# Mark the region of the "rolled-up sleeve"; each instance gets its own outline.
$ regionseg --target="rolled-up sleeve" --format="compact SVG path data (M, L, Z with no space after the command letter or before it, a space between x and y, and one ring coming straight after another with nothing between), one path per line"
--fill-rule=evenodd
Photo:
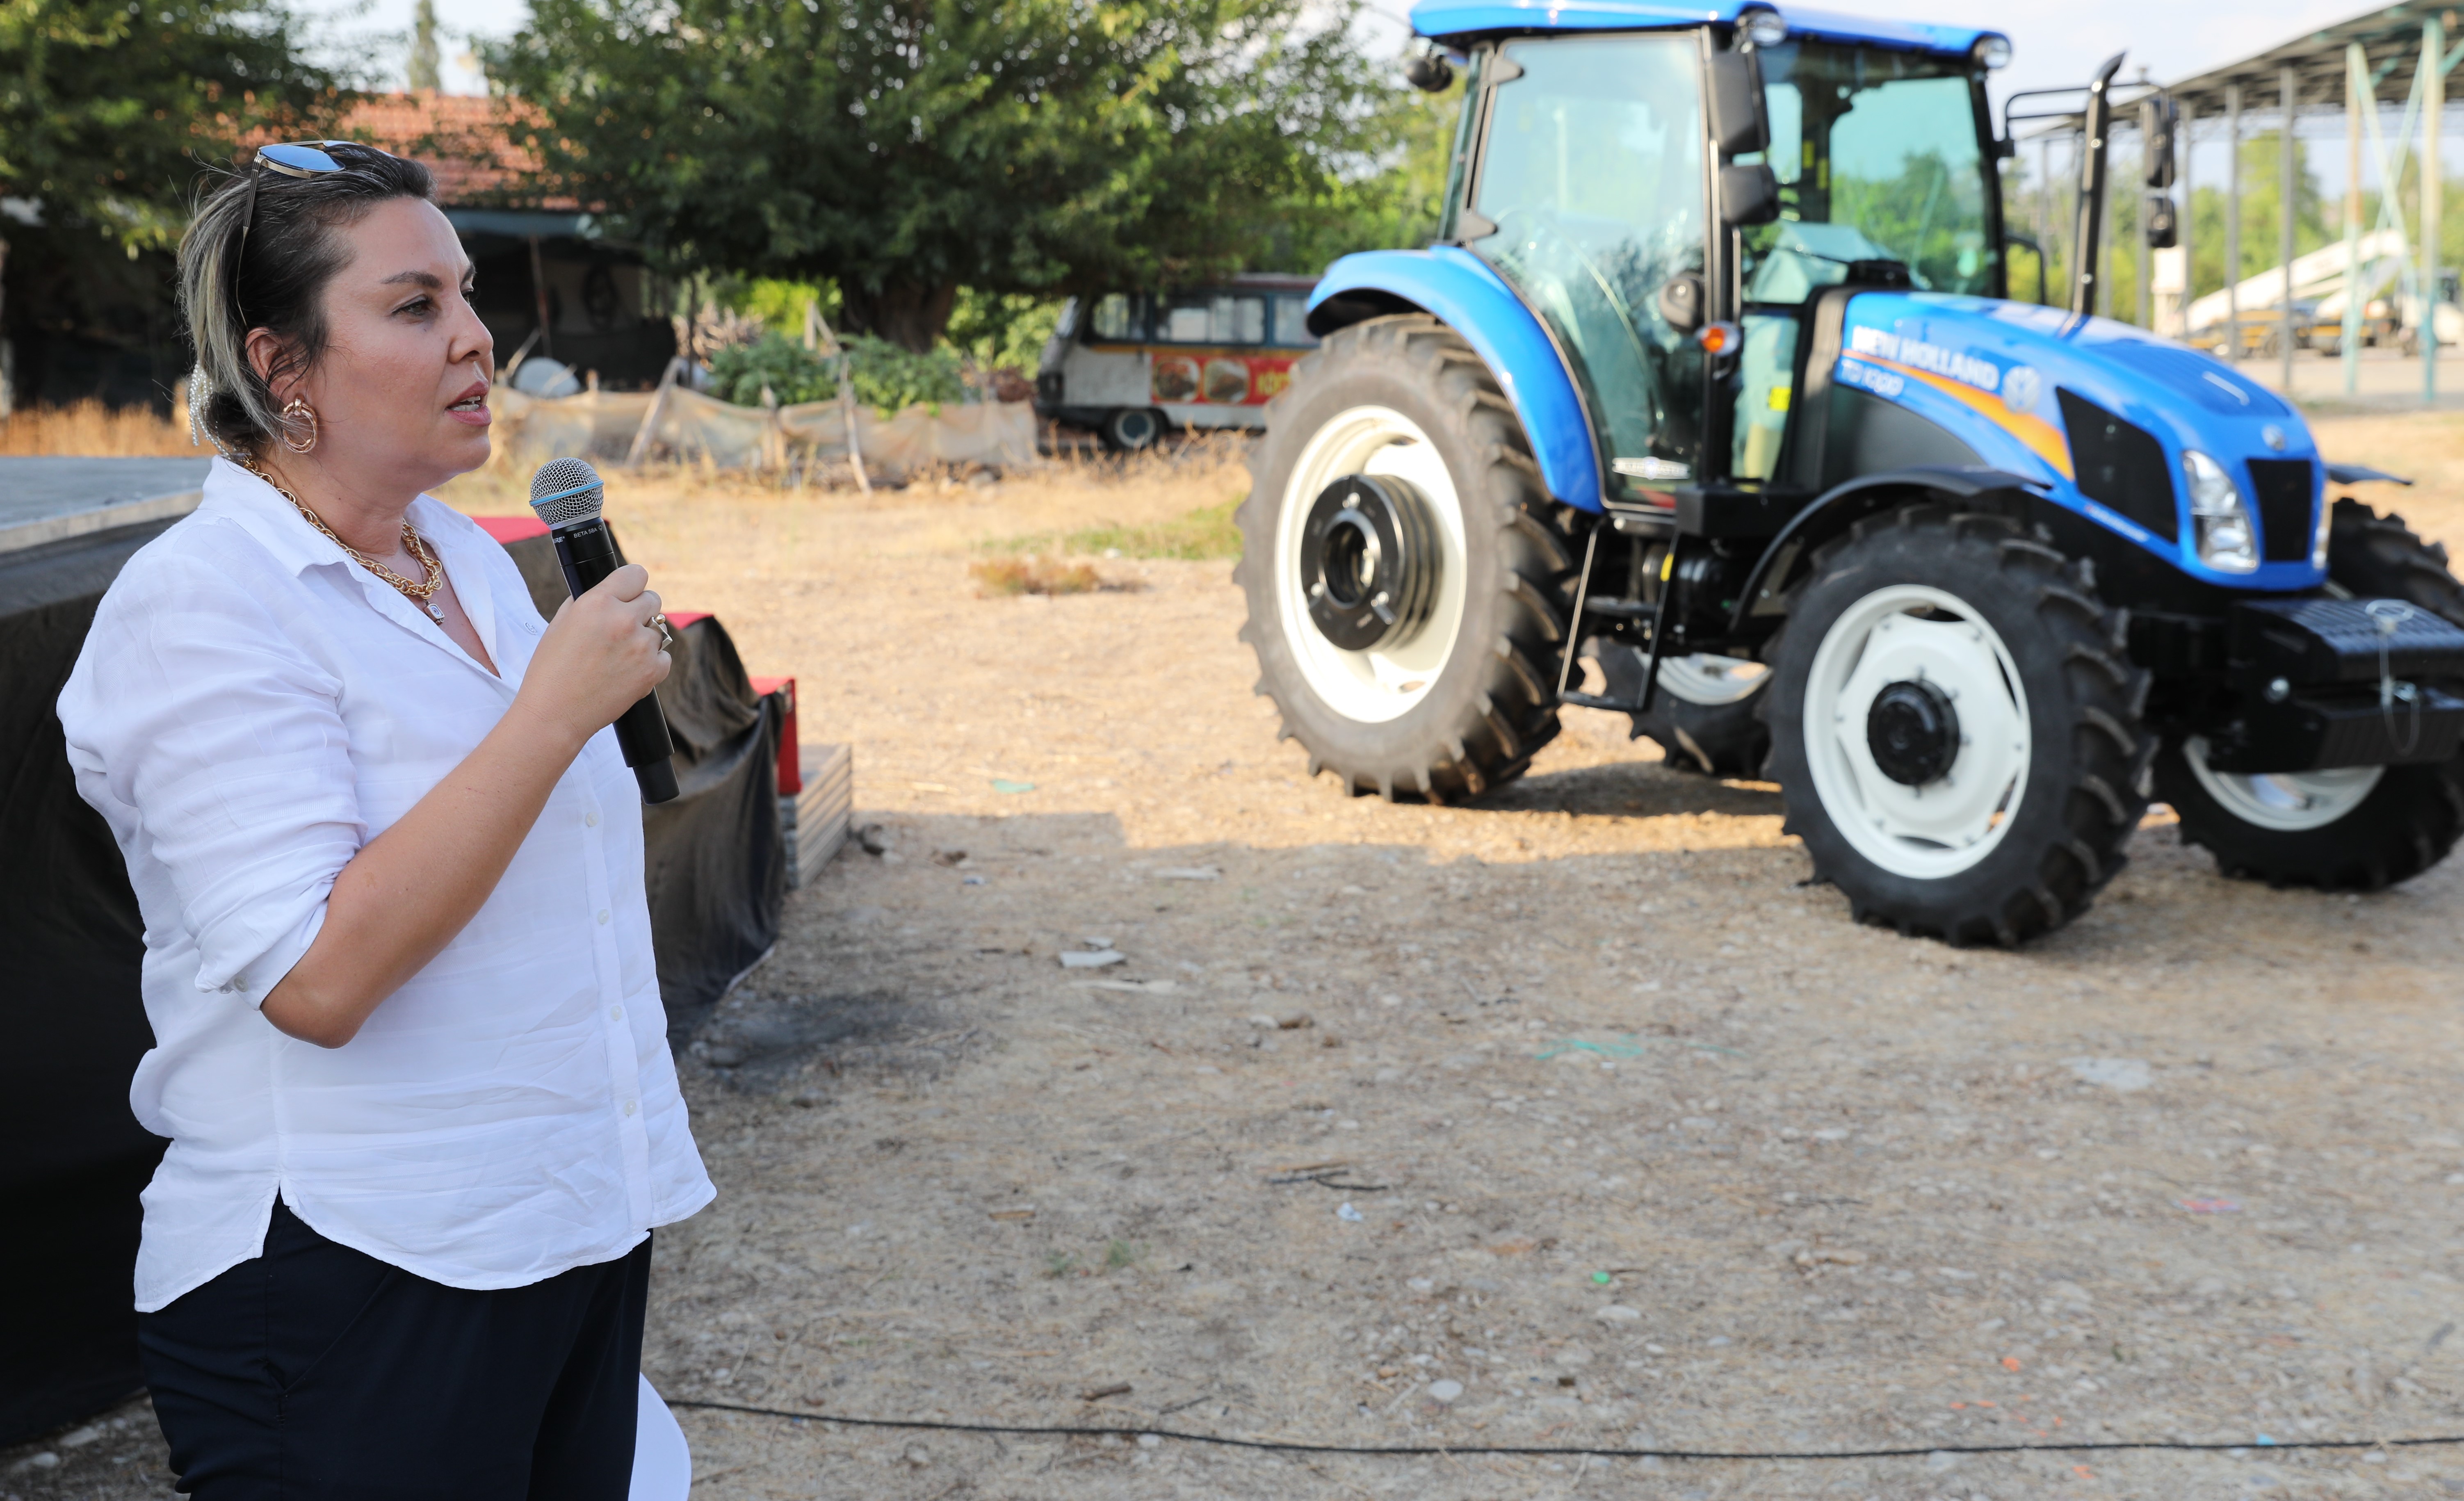
M365 841L338 677L319 663L271 602L200 559L158 559L105 598L58 707L81 793L115 821L139 823L178 894L181 919L199 955L196 987L261 1002L314 942L334 880Z

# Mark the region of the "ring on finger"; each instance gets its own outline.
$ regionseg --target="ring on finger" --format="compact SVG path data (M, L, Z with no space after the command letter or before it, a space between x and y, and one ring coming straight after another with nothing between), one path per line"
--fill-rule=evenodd
M672 647L673 639L667 617L662 612L656 614L646 624L659 632L662 638L661 651L667 651Z

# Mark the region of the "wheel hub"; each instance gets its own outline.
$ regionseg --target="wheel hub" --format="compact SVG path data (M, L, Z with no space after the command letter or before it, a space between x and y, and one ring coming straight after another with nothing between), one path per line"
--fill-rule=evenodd
M1341 650L1358 651L1405 640L1425 621L1435 591L1438 556L1425 499L1411 482L1393 475L1347 475L1321 491L1305 523L1299 550L1300 582L1311 621L1326 640Z
M1828 627L1808 669L1803 714L1809 766L1816 791L1838 831L1867 859L1893 874L1913 879L1943 879L1972 867L1992 852L2019 811L2031 759L2030 713L2014 662L1979 609L1944 589L1910 583L1882 586L1849 607Z
M1957 758L1960 742L1958 717L1947 695L1922 677L1887 683L1876 695L1867 716L1867 742L1877 769L1893 782L1909 786L1920 786L1942 778Z

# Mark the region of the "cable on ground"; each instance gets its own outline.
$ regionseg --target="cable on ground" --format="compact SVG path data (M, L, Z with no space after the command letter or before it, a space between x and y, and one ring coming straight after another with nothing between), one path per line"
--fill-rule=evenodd
M1056 1437L1151 1436L1163 1440L1265 1451L1375 1457L1485 1456L1718 1461L1826 1461L1924 1457L1938 1453L1958 1455L2053 1452L2296 1450L2369 1449L2464 1445L2464 1435L2363 1440L2306 1440L2209 1443L2153 1440L2018 1443L2003 1445L1945 1445L1828 1451L1793 1450L1731 1451L1562 1446L1432 1445L1357 1446L1246 1438L1114 1424L1097 1426L985 1424L850 1417L821 1412L800 1412L716 1402L671 1399L667 1405L864 1427L1013 1436Z

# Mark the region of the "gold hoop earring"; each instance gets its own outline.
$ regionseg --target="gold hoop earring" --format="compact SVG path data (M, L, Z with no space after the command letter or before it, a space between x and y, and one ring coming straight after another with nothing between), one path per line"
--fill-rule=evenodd
M281 441L286 448L295 453L305 454L313 451L318 443L319 435L318 413L303 398L296 397L281 408L283 423ZM295 434L302 421L307 428L305 441L296 440Z

